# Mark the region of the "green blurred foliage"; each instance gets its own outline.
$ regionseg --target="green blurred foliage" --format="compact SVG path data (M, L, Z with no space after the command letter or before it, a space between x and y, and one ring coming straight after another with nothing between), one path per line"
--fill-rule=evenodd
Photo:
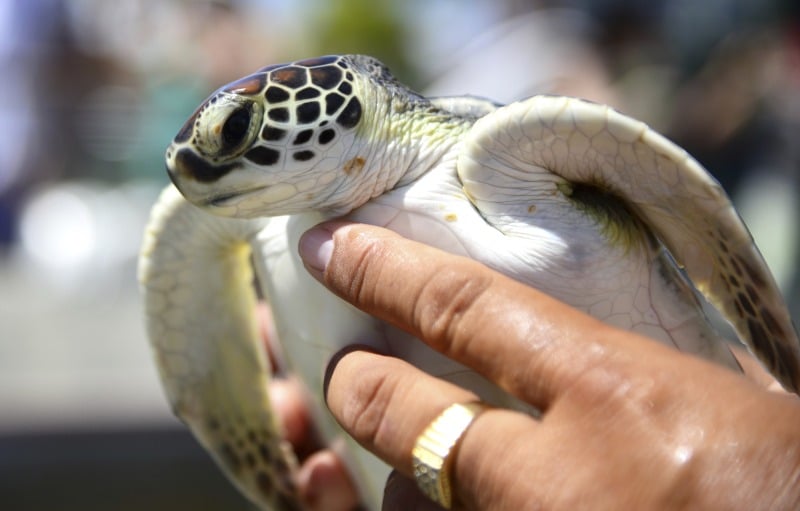
M315 39L311 47L314 52L321 55L325 54L358 53L371 55L385 63L400 80L413 86L418 86L419 74L412 64L407 45L410 37L410 31L406 19L399 10L399 3L388 0L334 0L317 2L313 22Z

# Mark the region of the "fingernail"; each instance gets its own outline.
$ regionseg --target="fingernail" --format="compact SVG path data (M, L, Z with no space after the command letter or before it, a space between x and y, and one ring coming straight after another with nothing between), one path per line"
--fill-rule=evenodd
M354 343L344 347L332 355L326 367L323 379L323 397L327 400L329 384L334 371L339 362L347 355L356 351L363 351L371 353L380 354L382 353L374 346L360 343Z
M304 233L299 242L299 254L304 263L313 273L317 272L318 279L325 270L332 255L333 249L333 241L331 232L321 227L315 227Z
M327 393L330 381L334 371L337 365L344 356L358 349L356 346L350 345L341 349L332 356L327 365L325 371L323 378L323 397L327 402Z

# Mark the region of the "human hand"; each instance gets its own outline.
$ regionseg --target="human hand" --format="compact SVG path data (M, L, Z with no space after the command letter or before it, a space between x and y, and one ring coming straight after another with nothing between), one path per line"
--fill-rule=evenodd
M448 255L376 227L329 222L307 233L301 241L301 254L310 272L330 289L363 310L411 332L442 353L476 370L514 395L544 411L541 419L497 408L479 416L462 439L453 463L454 491L461 509L721 509L797 509L800 505L800 403L795 396L770 392L741 376L638 335L612 328L543 294L500 275L471 260ZM335 359L326 388L328 406L347 432L409 479L412 473L411 452L418 435L447 405L476 399L472 393L426 375L401 360L362 351L353 351ZM415 491L413 483L401 478L386 492L395 495ZM383 509L409 509L391 498L387 497Z

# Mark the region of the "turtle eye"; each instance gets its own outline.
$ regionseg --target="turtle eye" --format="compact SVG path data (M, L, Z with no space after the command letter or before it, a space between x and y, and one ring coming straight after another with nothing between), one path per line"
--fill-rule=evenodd
M249 108L241 107L233 111L224 124L222 128L222 140L224 149L229 150L238 146L244 141L249 129L251 121L251 112Z

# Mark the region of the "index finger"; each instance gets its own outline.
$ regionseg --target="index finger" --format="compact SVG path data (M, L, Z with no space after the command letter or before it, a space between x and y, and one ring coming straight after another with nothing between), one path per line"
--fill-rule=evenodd
M556 396L594 368L623 371L641 361L677 353L648 339L614 329L540 292L501 275L470 259L451 255L378 227L340 222L323 223L306 233L300 243L300 252L309 271L335 293L366 312L408 331L445 355L474 369L513 394L542 409L546 408Z

